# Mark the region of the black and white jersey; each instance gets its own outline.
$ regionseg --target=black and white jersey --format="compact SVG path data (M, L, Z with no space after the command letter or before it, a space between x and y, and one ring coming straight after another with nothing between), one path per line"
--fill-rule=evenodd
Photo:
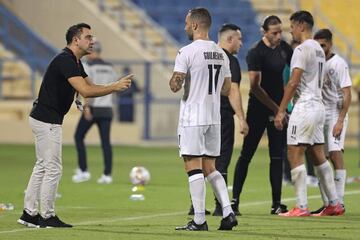
M296 68L302 69L303 72L300 83L297 88L294 97L294 103L306 102L313 101L322 101L322 88L324 79L325 59L325 54L323 50L318 42L312 39L308 39L301 44L295 48L291 61L291 72Z
M229 65L229 60L225 52L213 41L201 40L197 40L182 48L177 55L175 63L174 72L186 73L187 75L184 86L185 93L180 105L179 126L191 126L212 125L221 123L220 110L220 98L222 86L224 82L225 77L231 77Z
M351 79L348 66L344 59L336 54L326 61L325 66L325 76L323 88L322 92L323 100L325 107L327 111L335 111L333 110L340 111L342 108L343 96L342 92L342 88L349 87L352 85Z

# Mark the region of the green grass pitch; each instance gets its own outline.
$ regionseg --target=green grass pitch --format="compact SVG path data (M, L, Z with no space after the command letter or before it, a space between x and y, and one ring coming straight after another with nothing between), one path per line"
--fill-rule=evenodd
M102 154L99 147L88 147L89 160L88 164L92 177L88 183L72 184L71 177L76 166L76 153L73 146L63 146L63 175L58 191L62 196L56 200L56 212L62 220L75 225L73 229L28 229L16 223L22 211L24 191L34 163L34 145L0 145L0 202L12 202L16 210L0 212L0 239L28 240L55 239L97 240L116 239L154 239L158 240L179 239L349 239L360 239L360 182L346 185L346 215L338 217L327 217L283 218L269 214L271 203L269 176L269 163L267 149L259 149L252 161L242 195L240 210L244 216L238 217L239 225L234 231L224 232L217 231L220 221L219 217L208 216L209 232L178 232L173 229L177 226L184 224L190 220L186 214L190 204L187 179L182 162L175 147L141 147L119 146L114 147L114 166L113 171L114 183L110 185L98 185L95 180L102 174ZM151 172L151 182L144 190L145 201L133 201L129 199L132 192L129 177L130 168L137 165L145 166ZM360 176L360 169L358 165L359 149L348 149L345 155L348 176ZM309 206L312 210L321 206L318 188L308 188ZM294 189L290 186L283 186L283 202L291 208L294 204ZM207 183L207 209L213 210L214 205L211 187ZM229 171L231 184L234 166L240 150L236 148Z

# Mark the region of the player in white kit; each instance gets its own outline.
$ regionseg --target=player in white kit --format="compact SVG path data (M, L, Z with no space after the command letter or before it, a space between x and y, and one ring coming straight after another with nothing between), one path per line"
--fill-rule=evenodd
M220 225L219 230L230 230L237 225L237 221L231 207L226 185L222 176L215 168L215 158L220 155L220 133L221 129L220 108L220 94L227 95L229 94L231 83L231 75L229 67L229 60L224 51L214 42L209 39L208 34L211 23L211 17L208 11L204 8L196 8L189 11L185 20L185 30L192 43L184 47L179 51L175 61L174 73L169 83L170 87L173 92L178 92L184 85L184 94L180 104L180 109L178 129L178 135L180 154L184 159L185 169L188 175L190 193L194 210L194 218L186 225L182 227L177 227L176 230L202 231L207 231L208 228L205 217L205 198L206 192L204 175L211 185L216 196L223 208L223 218Z
M281 102L280 107L275 119L275 125L277 129L282 129L286 119L286 114L285 109L293 96L294 108L290 117L287 132L288 158L290 163L292 180L294 184L296 195L296 206L291 210L286 213L280 213L279 216L290 217L309 216L310 214L307 203L307 191L306 180L307 174L303 159L305 151L308 148L312 156L317 174L320 182L324 185L324 189L329 199L329 205L325 211L330 215L338 215L343 213L343 209L337 199L332 169L328 161L326 160L323 147L324 139L323 131L325 118L325 110L322 100L322 88L324 76L325 55L319 43L312 39L312 30L314 23L312 15L306 11L297 11L291 15L290 19L291 23L291 33L294 40L301 43L294 51L291 61L291 77L285 89L284 96Z
M346 171L343 158L344 143L346 131L348 123L348 112L351 100L351 86L352 84L347 63L338 55L332 52L332 32L328 29L321 29L315 33L314 39L319 42L324 51L326 56L324 85L322 92L323 100L325 107L325 123L324 128L325 144L325 148L327 156L332 162L335 169L335 185L338 198L344 208L344 194L346 175ZM329 201L322 187L320 184L321 194L325 205L313 213L323 217L325 207L329 205Z

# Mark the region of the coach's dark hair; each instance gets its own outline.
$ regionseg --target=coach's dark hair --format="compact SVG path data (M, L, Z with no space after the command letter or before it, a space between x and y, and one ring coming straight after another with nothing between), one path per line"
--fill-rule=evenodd
M265 30L263 31L267 31L269 30L269 26L271 25L275 25L280 24L282 23L279 17L274 15L270 15L270 16L265 17L265 19L264 19L261 27Z
M238 26L234 24L228 23L224 23L226 24L223 24L220 28L218 32L219 34L220 35L225 32L229 30L237 31L237 30L241 31L241 28Z
M210 13L209 12L206 8L194 8L189 11L190 15L190 17L193 21L198 23L202 28L209 29L211 25L212 22Z
M311 29L314 25L314 21L313 17L310 12L302 10L301 10L292 14L290 18L290 21L293 21L301 23L307 23L310 27Z
M91 29L90 25L89 25L85 23L79 23L70 27L69 28L66 33L66 40L67 44L70 44L75 36L79 36L78 37L81 35L83 27L84 28Z
M314 39L326 39L328 41L332 41L332 32L328 29L321 29L317 31L314 36Z

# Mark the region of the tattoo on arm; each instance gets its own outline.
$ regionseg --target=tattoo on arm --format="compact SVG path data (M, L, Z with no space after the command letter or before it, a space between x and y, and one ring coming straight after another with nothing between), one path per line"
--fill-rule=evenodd
M174 72L172 77L169 83L170 87L170 89L174 92L175 92L179 91L182 87L182 85L184 81L186 75L185 73L175 72Z

